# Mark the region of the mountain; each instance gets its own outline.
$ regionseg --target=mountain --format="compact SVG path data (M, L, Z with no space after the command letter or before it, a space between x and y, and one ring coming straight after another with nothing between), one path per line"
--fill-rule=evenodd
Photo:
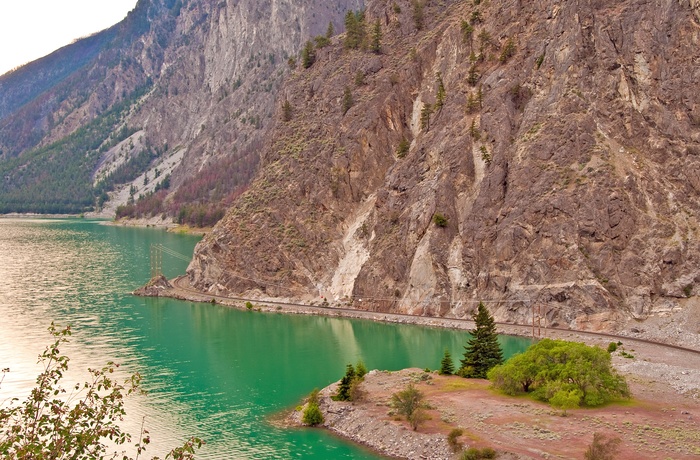
M700 278L699 218L700 158L700 4L696 0L539 2L497 1L370 1L364 14L349 17L348 32L315 52L315 61L306 68L298 67L287 79L278 98L277 111L261 148L261 167L252 183L199 245L187 273L192 284L205 292L318 301L323 297L335 305L430 316L466 317L480 299L488 303L497 320L528 323L538 307L549 325L614 331L633 321L696 307Z
M271 121L276 93L289 69L288 58L296 55L305 41L325 33L330 22L341 32L344 12L361 8L362 0L338 0L331 3L314 0L141 0L123 21L111 28L63 48L42 59L0 77L0 172L4 179L0 184L0 212L83 212L104 206L104 215L114 215L119 204L121 214L145 216L167 214L202 224L214 222L223 212L226 203L242 191L255 173L260 158L257 151Z

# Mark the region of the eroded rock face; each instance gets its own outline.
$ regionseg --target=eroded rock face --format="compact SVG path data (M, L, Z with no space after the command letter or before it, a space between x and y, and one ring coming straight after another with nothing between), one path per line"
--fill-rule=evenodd
M338 41L320 51L312 68L294 72L281 97L294 107L291 121L278 120L263 151L263 165L257 180L199 246L188 272L195 286L216 292L345 301L357 307L427 315L466 316L480 299L488 303L497 320L529 322L535 304L550 325L613 330L630 317L640 319L678 307L678 299L695 294L700 277L698 235L700 144L700 29L697 24L697 2L666 0L654 5L632 1L512 2L494 0L475 8L470 1L426 6L424 29L415 29L410 2L398 2L401 12L378 1L367 9L368 25L379 19L383 33L381 54L344 50ZM430 117L428 126L420 120L424 106L436 103L439 72L446 88L446 100ZM474 22L471 37L464 35L462 24L477 8L483 20ZM352 90L354 105L344 114L342 104L345 87ZM405 156L396 154L403 138L411 144ZM446 227L433 224L436 212L448 218ZM510 39L515 47L511 58L504 52ZM356 83L358 71L364 76L364 84Z

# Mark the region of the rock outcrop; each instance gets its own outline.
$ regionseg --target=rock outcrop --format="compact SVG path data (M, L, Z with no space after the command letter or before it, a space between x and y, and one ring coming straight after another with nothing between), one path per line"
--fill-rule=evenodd
M366 12L367 29L381 25L381 53L343 49L341 36L319 51L312 67L294 71L277 101L278 115L263 150L260 174L216 228L199 244L188 272L192 284L203 291L313 300L320 297L359 308L447 317L466 317L480 300L487 302L497 320L526 323L538 308L548 325L613 331L632 318L638 320L683 308L684 302L695 302L700 276L698 234L700 171L700 32L695 1L664 0L653 4L638 1L516 2L493 0L478 5L462 1L427 2L420 25L411 1L372 2ZM288 114L283 120L282 105L286 100Z
M133 294L138 296L149 297L158 297L164 295L165 292L171 290L173 287L167 279L162 274L156 276L150 280L146 285L142 287L137 289Z

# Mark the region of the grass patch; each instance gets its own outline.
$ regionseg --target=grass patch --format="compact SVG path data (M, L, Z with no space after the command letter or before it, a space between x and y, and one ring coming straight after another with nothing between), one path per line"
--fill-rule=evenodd
M444 391L474 390L483 388L483 386L469 380L461 378L454 378L449 381L443 384L440 389Z

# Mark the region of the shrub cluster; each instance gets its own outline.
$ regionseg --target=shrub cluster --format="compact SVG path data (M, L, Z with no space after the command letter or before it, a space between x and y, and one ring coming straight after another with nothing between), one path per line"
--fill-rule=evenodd
M331 398L337 401L360 401L362 394L360 385L364 378L364 376L367 372L367 368L361 360L354 366L351 364L347 364L345 374L341 380L336 394Z
M319 406L319 397L318 399L319 389L314 389L309 396L308 402L306 407L303 413L302 420L303 423L311 426L315 426L324 423L324 418Z
M496 367L489 371L488 376L496 387L507 394L530 393L535 398L563 408L580 406L595 406L604 404L616 398L628 398L630 394L626 381L612 367L610 354L601 348L588 346L582 343L568 342L560 340L544 339L529 348L525 353L514 356L504 364Z

